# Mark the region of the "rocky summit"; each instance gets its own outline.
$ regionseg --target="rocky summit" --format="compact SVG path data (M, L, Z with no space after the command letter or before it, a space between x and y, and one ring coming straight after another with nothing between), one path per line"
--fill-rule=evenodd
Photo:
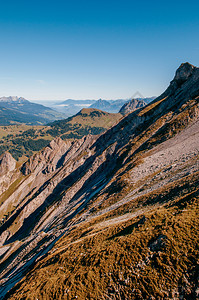
M123 115L125 115L131 112L132 112L137 109L145 106L146 104L147 103L143 100L135 99L133 99L123 105L119 112L120 113Z
M98 136L89 135L78 140L67 141L57 138L21 166L16 165L8 153L2 159L1 168L7 171L2 173L6 187L0 195L0 216L1 220L0 237L0 299L149 299L197 299L199 292L197 287L198 273L198 189L199 167L198 160L199 138L199 68L186 63L180 66L169 86L164 93L147 105L139 108L120 119L117 124Z

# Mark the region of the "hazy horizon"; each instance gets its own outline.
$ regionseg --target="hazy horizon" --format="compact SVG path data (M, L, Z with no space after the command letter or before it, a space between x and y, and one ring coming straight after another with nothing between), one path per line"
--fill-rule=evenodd
M124 98L107 99L109 98L104 99L100 98L93 99L89 98L91 99L77 99L73 98L57 99L28 99L24 97L21 95L18 96L18 95L0 95L0 98L5 97L14 97L23 98L31 102L38 103L44 102L48 102L57 103L69 100L80 101L87 101L85 100L93 101L104 100L109 101L124 100L128 100L134 98L132 97ZM146 98L158 97L155 95L147 97L149 96L143 97ZM143 98L141 97L134 97L137 98Z

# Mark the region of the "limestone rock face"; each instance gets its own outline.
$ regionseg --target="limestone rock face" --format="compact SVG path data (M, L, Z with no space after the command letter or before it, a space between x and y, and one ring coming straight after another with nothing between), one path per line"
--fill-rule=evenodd
M136 99L132 99L132 100L128 102L123 105L119 112L120 113L123 115L127 114L134 111L139 108L144 107L146 104L147 103L143 100Z
M6 152L0 156L0 176L5 174L14 170L16 166L16 161L9 152Z
M13 182L19 176L19 172L16 168L16 161L9 152L4 152L0 157L0 196L6 191Z
M21 169L21 172L25 175L27 175L33 172L38 172L42 170L44 173L48 173L55 170L57 166L59 160L66 152L70 147L71 146L71 142L65 142L60 138L58 137L50 142L50 144L40 152L31 157L28 161L24 163Z
M178 103L181 105L183 101L186 102L188 98L191 99L197 98L198 100L199 90L199 68L195 67L188 63L184 63L180 65L180 66L177 70L173 79L168 87L160 96L155 99L152 103L156 103L163 100L164 104L165 107L160 106L161 111L162 110L166 109L170 109L171 105L174 105L174 103ZM157 113L161 112L156 110Z
M179 82L183 82L187 80L189 76L191 76L193 72L194 68L195 69L197 68L192 65L186 62L186 63L181 64L179 68L177 69L174 79L175 80Z

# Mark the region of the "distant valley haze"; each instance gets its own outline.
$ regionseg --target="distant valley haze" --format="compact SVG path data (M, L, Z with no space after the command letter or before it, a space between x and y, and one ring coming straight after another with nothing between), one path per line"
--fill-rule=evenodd
M129 99L105 100L101 99L95 100L78 100L68 99L64 101L40 101L32 102L22 97L12 96L7 97L3 96L5 97L0 97L0 125L4 125L19 124L23 123L29 125L44 125L49 123L49 122L70 117L78 113L81 109L86 108L93 108L105 111L111 113L118 113L124 104L132 100L131 98ZM145 104L155 99L155 97L148 98L136 99L139 101L143 99Z

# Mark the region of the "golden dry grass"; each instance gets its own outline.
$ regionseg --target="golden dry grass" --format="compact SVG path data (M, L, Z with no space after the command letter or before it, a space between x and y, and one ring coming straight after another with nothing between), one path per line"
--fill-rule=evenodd
M176 186L162 192L168 198L166 202L160 203L147 212L143 215L115 224L114 222L107 227L100 226L106 220L135 210L135 203L131 202L114 212L78 227L57 242L52 252L41 262L37 263L35 267L15 288L9 299L108 299L149 299L150 295L158 299L173 299L181 294L186 299L194 299L194 287L196 283L197 272L196 268L198 256L198 199L196 180L192 177L180 182ZM178 192L183 185L186 189L186 182L192 183L193 188L186 195ZM149 201L153 205L153 198L158 195L154 193L145 198L140 200L143 204ZM155 241L161 240L161 236L163 241L155 250L151 248Z

